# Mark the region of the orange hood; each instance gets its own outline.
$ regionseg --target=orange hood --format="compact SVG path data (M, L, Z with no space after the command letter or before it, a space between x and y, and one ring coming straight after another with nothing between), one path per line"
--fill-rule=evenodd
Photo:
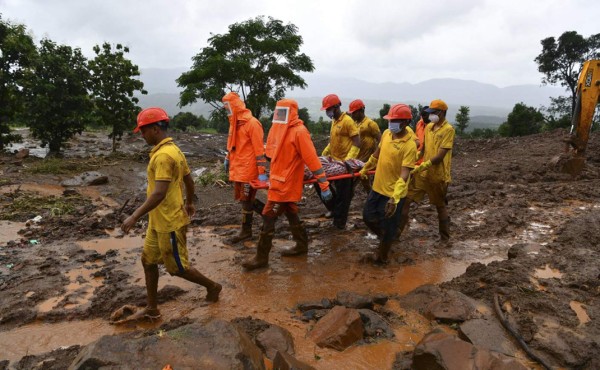
M302 120L299 119L298 110L298 104L295 100L289 99L283 99L278 101L273 115L273 123L268 135L266 145L266 156L274 160L281 149L282 145L280 145L283 141L287 133L288 129L295 126L304 124Z
M229 134L227 144L227 150L232 151L235 147L236 134L238 121L248 121L252 118L252 114L250 110L246 108L245 104L236 92L228 92L222 99L223 102L228 113L229 127Z

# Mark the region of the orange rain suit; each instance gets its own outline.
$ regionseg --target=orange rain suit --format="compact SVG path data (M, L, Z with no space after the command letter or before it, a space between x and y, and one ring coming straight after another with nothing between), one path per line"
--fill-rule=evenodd
M422 118L417 122L416 127L416 131L415 133L419 142L419 144L417 148L417 152L422 151L424 145L425 137L425 129L427 125L423 120ZM422 163L423 161L423 157L422 157L414 164L418 165Z

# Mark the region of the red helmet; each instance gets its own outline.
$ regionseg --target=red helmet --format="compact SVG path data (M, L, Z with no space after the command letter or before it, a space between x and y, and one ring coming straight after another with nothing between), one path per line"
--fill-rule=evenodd
M352 113L355 111L365 108L365 105L362 100L358 99L356 99L349 104L349 108L348 112L351 113Z
M138 114L137 119L137 126L134 130L134 133L139 132L141 127L162 121L169 122L169 118L167 113L162 108L156 107L151 107L143 110Z
M409 106L405 104L397 104L395 105L394 105L389 109L388 114L383 117L383 118L388 120L401 119L413 119L411 110Z
M322 106L321 110L326 110L336 105L341 104L341 102L338 96L334 94L330 94L326 96L325 96L322 101Z

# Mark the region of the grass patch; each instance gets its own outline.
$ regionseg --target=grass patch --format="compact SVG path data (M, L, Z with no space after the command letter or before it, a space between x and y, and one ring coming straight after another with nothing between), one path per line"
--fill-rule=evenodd
M6 195L12 198L11 204L5 204L0 207L0 219L5 220L23 222L40 214L43 218L53 217L60 217L67 215L74 214L79 207L87 205L90 201L79 196L69 197L57 197L53 196L47 197L39 197L27 192L18 191Z
M37 174L65 174L80 171L84 171L83 166L80 162L68 161L64 159L58 158L48 158L41 161L34 163L26 169L26 172Z
M204 173L194 180L196 184L198 184L204 187L216 185L221 186L225 186L228 180L228 177L226 173L222 171L216 171L206 170Z

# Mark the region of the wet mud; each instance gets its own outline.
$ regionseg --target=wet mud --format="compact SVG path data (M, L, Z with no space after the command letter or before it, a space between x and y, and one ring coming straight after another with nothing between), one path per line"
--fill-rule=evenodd
M390 265L379 267L358 263L361 255L377 247L360 218L366 194L358 185L345 232L333 228L313 190L308 187L299 208L312 242L307 257L280 257L280 250L293 244L286 220L278 220L268 268L248 273L241 271L240 262L254 254L261 218L254 216L254 240L231 246L224 241L236 232L241 218L239 206L232 199L233 188L216 183L205 187L197 185L197 212L188 231L189 258L195 267L224 286L219 303L205 302L205 289L160 271L159 301L162 317L159 322L114 326L108 323L111 312L125 304L144 306L146 294L140 257L147 220L141 220L128 236L117 231L121 221L144 201L147 149L139 138L130 137L121 145L125 154L112 158L100 133L86 134L74 141L65 153L66 160L76 159L81 167L58 174L41 174L28 171L43 160L32 156L16 162L10 155L1 156L0 208L0 368L66 368L86 345L105 335L121 335L139 331L157 333L164 326L219 318L246 325L251 333L253 319L287 329L295 342L295 358L319 369L338 368L404 368L397 354L410 353L425 334L440 326L453 333L453 327L425 317L421 312L402 306L402 296L429 283L455 290L481 302L482 310L491 314L495 295L499 296L504 314L531 348L554 367L591 369L599 367L600 339L600 216L600 139L593 133L588 148L588 166L577 180L560 173L551 165L551 158L560 153L562 130L523 138L480 140L457 140L453 158L453 182L449 190L451 245L438 243L436 210L426 203L414 205L408 230L393 247ZM380 294L389 298L377 311L393 329L394 338L378 338L353 345L342 352L316 346L308 334L319 318L304 316L297 306L300 302L334 299L342 290L367 295ZM226 136L175 135L193 170L219 167ZM109 176L107 185L67 187L59 185L85 167ZM527 366L535 366L520 351L516 357ZM257 196L264 200L267 194L261 191Z

